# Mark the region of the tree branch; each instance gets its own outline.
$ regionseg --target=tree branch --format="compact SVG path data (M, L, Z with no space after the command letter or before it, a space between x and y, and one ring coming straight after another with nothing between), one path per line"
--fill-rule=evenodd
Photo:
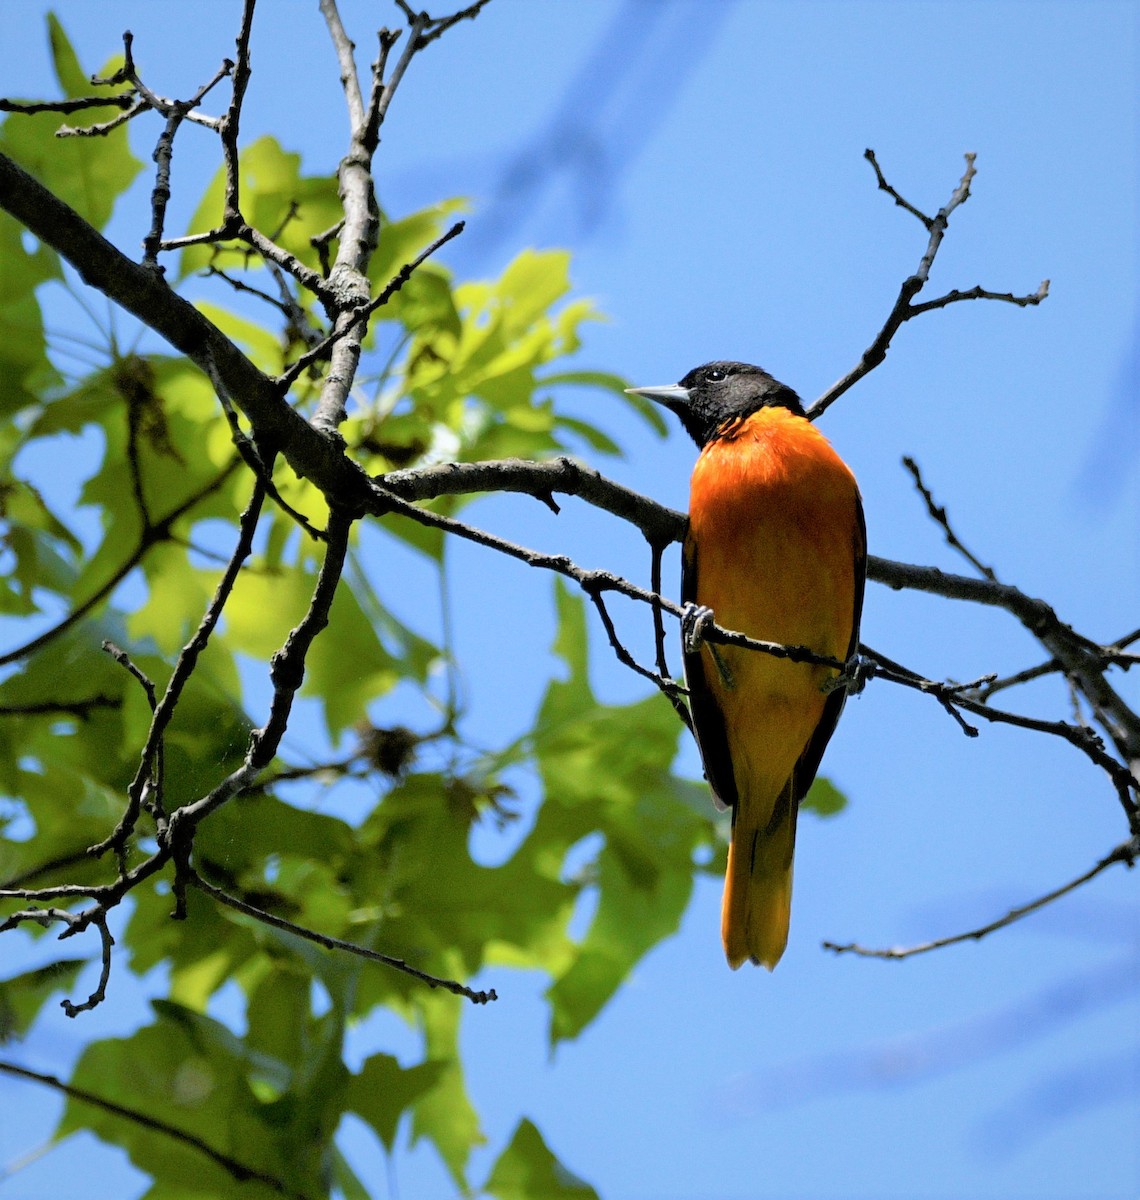
M982 926L957 934L908 947L868 948L856 943L841 944L824 940L822 947L837 954L849 953L872 958L900 960L966 941L978 941L995 931L1008 926L1068 894L1087 883L1112 865L1123 863L1130 869L1140 855L1140 837L1133 837L1117 847L1082 875L1024 905L1013 908L1004 915Z
M212 362L228 391L250 421L258 440L275 446L298 474L309 479L326 495L349 504L363 500L370 491L366 474L344 456L340 446L311 427L287 402L279 384L257 368L216 326L148 269L126 257L74 211L9 158L0 153L0 206L43 242L63 256L89 284L156 332L208 374Z
M925 485L919 466L911 456L904 456L901 461L912 477L916 487L925 502L929 516L942 528L948 545L955 549L975 567L981 575L990 580L996 582L997 578L992 568L982 563L959 539L951 526L945 507L937 505L930 490Z
M971 184L975 174L975 153L965 154L966 168L950 198L932 219L905 199L887 182L872 149L867 149L864 156L873 167L880 189L888 193L897 204L913 215L924 225L929 235L927 245L914 273L903 282L896 300L881 329L856 366L822 394L808 410L808 419L815 420L836 400L884 361L894 336L905 322L923 313L966 299L996 299L1022 306L1039 304L1048 295L1048 280L1044 281L1034 295L1020 298L1009 294L996 294L977 287L967 292L954 292L922 305L913 305L913 300L925 285L947 229L950 215L969 198Z
M164 517L144 529L135 550L112 574L107 581L56 624L23 644L0 655L0 667L21 660L50 642L74 626L103 601L142 560L151 548L170 537L173 524L220 487L238 465L237 458L225 470Z
M196 872L192 872L188 880L196 887L220 903L260 922L285 931L331 950L337 950L380 963L412 976L434 989L441 988L481 1005L498 999L495 990L479 991L469 988L457 981L431 975L418 969L401 959L306 928L258 908L211 885Z
M94 1106L100 1110L172 1139L199 1152L223 1169L238 1182L261 1182L279 1194L300 1200L313 1200L294 1190L277 1178L245 1164L217 1150L204 1140L137 1109L133 1109L84 1089L73 1086L52 1075L35 1071L11 1062L0 1060L0 1071L13 1076L42 1084L76 1101Z

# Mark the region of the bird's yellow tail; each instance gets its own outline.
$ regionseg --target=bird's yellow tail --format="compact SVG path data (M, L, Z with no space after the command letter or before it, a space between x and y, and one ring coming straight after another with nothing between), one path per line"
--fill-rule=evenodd
M784 952L789 930L797 808L793 794L793 779L788 779L762 827L750 805L741 804L737 809L730 843L722 912L722 938L728 962L734 970L747 960L772 970Z

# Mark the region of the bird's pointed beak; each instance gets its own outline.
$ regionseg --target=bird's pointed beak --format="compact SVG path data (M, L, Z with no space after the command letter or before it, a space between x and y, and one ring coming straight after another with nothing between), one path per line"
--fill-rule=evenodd
M687 406L691 394L689 389L678 385L659 386L625 389L627 393L644 397L671 408Z

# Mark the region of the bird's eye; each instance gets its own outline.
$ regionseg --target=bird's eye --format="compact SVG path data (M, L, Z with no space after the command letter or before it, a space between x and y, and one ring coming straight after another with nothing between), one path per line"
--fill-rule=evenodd
M708 371L706 375L707 382L720 382L727 378L727 372L719 368L713 368Z

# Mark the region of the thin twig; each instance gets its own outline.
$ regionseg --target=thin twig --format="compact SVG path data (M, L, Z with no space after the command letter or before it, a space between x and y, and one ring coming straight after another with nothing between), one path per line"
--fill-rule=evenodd
M491 0L476 0L472 4L448 17L433 19L425 16L428 29L420 38L420 48L424 47L443 35L446 31L461 21L476 18ZM397 0L398 4L410 21L413 16L411 7L406 0Z
M1055 657L1042 663L1004 677L997 677L968 693L968 698L984 703L992 696L1001 691L1061 671L1061 665Z
M57 138L86 138L106 136L141 113L150 110L150 106L142 99L137 99L128 109L111 119L85 126L76 126L62 125L54 132Z
M189 879L192 884L217 901L264 924L278 928L331 950L340 950L393 968L416 978L433 989L440 988L464 997L476 1004L484 1004L498 999L495 990L479 991L469 988L457 981L431 975L418 969L401 959L306 928L258 908L211 885L196 872L192 872Z
M856 943L841 944L824 940L822 947L837 954L849 953L872 958L900 960L966 941L978 941L994 931L1010 925L1082 886L1116 863L1122 863L1131 868L1140 854L1140 838L1134 837L1117 847L1086 872L1065 884L1024 905L1013 908L1003 916L984 925L958 934L907 947L869 948Z
M148 790L161 797L163 785L160 767L165 734L186 686L221 616L243 565L252 551L253 540L261 513L265 492L260 482L256 482L249 502L239 521L239 536L233 552L195 633L182 649L160 701L154 703L154 690L147 692L152 701L152 718L137 770L128 790L128 805L111 835L90 849L90 854L96 858L111 848L121 854L128 838L135 828L143 802ZM129 660L123 655L124 664L130 669Z
M1019 298L1007 293L993 293L978 287L965 292L954 292L922 305L914 305L914 298L925 285L947 229L950 215L967 200L975 173L975 153L965 154L966 168L950 198L932 219L904 198L887 182L872 150L864 152L875 172L879 188L891 196L897 204L920 220L929 234L927 245L914 273L903 281L895 302L882 327L855 367L823 393L808 410L808 419L815 420L843 394L884 361L894 336L905 322L923 313L964 299L989 299L1006 301L1023 307L1038 304L1048 295L1048 281L1044 281L1034 295Z
M45 928L54 922L62 922L66 927L59 937L60 941L84 931L91 924L96 925L100 934L102 950L102 968L98 983L86 1000L77 1004L66 998L61 1001L61 1006L68 1017L74 1017L82 1012L92 1010L104 1001L110 974L114 939L107 926L105 910L99 909L80 915L61 908L49 907L25 909L11 914L0 923L0 934L26 923L33 923Z
M422 524L438 528L521 561L534 568L553 571L573 580L590 596L610 591L681 617L685 611L682 606L658 594L642 588L619 576L604 571L582 568L566 556L536 551L450 517L411 505L377 486L371 511L375 514L398 513ZM842 672L845 664L832 656L820 654L805 646L779 643L758 639L710 623L701 630L705 641L748 649L793 662L826 666ZM649 670L638 665L634 668L643 673ZM649 672L647 677L658 679L656 672Z
M138 564L153 546L168 539L172 525L221 486L233 471L240 460L236 459L211 481L143 533L135 550L94 593L78 605L56 624L19 646L0 654L0 667L19 661L51 642L74 626L107 597Z
M272 478L272 461L267 463L260 450L241 427L236 410L229 392L212 356L208 354L205 365L207 373L231 430L231 437L240 456L253 473L268 497L289 516L315 541L325 541L325 533L313 525L306 516L289 504L280 494Z
M611 646L620 662L651 682L676 705L680 696L688 690L676 684L672 679L642 665L631 655L620 639L607 608L601 591L595 587L588 587L584 590L598 613Z
M21 704L0 704L0 717L24 717L42 715L70 715L86 721L95 709L114 709L123 706L120 698L100 694L92 697L70 701L62 700L55 700L32 702Z
M365 118L364 104L354 57L355 46L345 31L335 0L320 0L319 8L328 28L338 60L341 84L344 91L352 128L357 129L363 125Z
M367 304L349 311L345 320L308 352L302 355L277 378L281 388L288 388L310 365L328 356L330 349L356 326L389 301L404 285L419 266L446 243L460 234L465 226L465 221L458 221L413 260L404 264L379 294Z
M931 492L925 484L919 466L911 456L904 456L901 461L912 477L916 487L925 502L929 515L943 530L947 543L964 557L987 579L996 582L998 578L992 568L982 563L959 539L950 524L945 507L937 505Z
M308 610L298 625L291 630L282 647L271 658L270 676L274 688L266 724L252 732L243 762L208 793L172 813L160 844L170 858L178 856L184 867L188 864L189 847L198 824L209 815L249 788L275 756L287 727L295 696L303 681L307 655L314 639L327 626L332 603L342 574L351 530L356 514L335 508L331 513L324 557Z
M0 98L0 112L8 112L26 115L53 112L69 114L93 108L106 107L117 107L124 110L128 109L137 102L129 91L117 94L98 97L90 97L53 101L39 101L29 102Z
M900 195L896 189L887 181L881 169L873 150L869 148L864 151L864 157L871 165L875 172L879 189L885 192L893 198L895 204L916 217L923 225L929 233L933 230L934 219L928 216Z
M672 674L668 666L662 608L659 599L652 604L656 664L658 677L672 679ZM650 589L657 598L662 595L662 561L665 545L651 543ZM665 692L676 713L691 734L694 733L693 719L688 704L676 690L670 690Z
M114 940L108 926L105 913L93 917L92 922L99 931L101 942L101 970L97 985L85 1001L77 1004L65 998L60 1003L65 1013L69 1018L73 1018L86 1011L91 1011L105 1000L107 986L110 978ZM70 929L60 935L60 941L78 930Z
M166 210L171 194L170 178L175 136L182 123L216 84L231 73L235 64L226 58L211 80L202 86L189 100L167 103L147 92L138 76L134 75L135 84L151 105L167 116L166 124L157 142L152 156L156 166L156 171L151 203L153 225L143 241L144 253L143 264L157 268L157 255L162 245Z
M954 303L979 299L1007 303L1019 307L1036 307L1048 298L1051 280L1044 279L1036 292L1023 295L1016 295L1009 292L999 293L986 290L979 285L965 290L954 289L935 299L911 306L910 317L915 317L927 312L943 308Z
M242 108L251 73L250 54L250 40L256 0L244 0L241 21L236 41L236 53L233 68L231 99L227 112L220 122L219 133L222 144L225 169L225 192L222 225L226 227L241 221L240 186L239 136Z
M0 1060L0 1071L13 1076L42 1084L76 1101L90 1105L145 1129L172 1139L201 1153L239 1182L255 1181L264 1184L277 1193L300 1200L312 1200L308 1196L293 1189L279 1179L241 1162L219 1151L204 1140L193 1134L162 1121L143 1111L125 1106L92 1092L67 1083L52 1075L35 1071L11 1062Z

